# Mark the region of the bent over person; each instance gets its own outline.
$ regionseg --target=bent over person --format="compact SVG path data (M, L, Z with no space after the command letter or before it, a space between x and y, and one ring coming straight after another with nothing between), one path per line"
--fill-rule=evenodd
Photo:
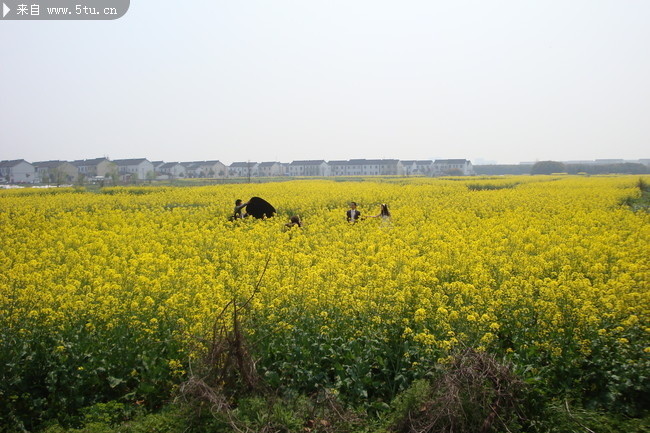
M237 199L235 202L234 212L232 217L231 217L233 220L243 218L249 215L246 214L242 214L242 209L248 205L248 202L244 203L243 204L241 199Z

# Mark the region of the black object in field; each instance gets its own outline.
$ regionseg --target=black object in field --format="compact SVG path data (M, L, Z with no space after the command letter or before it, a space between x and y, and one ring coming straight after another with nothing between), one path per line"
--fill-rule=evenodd
M256 218L269 218L275 215L276 211L274 207L269 203L265 200L259 197L252 197L248 202L246 209L247 214Z

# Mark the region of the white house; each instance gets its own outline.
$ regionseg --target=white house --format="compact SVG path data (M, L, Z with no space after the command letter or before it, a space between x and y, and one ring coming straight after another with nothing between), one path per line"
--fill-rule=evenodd
M280 176L284 174L282 165L278 162L261 162L258 167L259 175L267 177L276 176Z
M332 176L344 176L349 175L348 171L349 161L345 160L333 160L328 162L331 177Z
M152 179L155 174L154 166L150 161L145 158L139 158L137 159L126 159L116 160L112 161L116 164L119 173L123 180L143 180Z
M0 180L12 183L33 183L35 180L35 169L33 165L23 159L18 160L6 160L0 161Z
M217 177L222 178L228 176L228 167L224 164L218 160L212 160L208 161L204 161L202 164L202 169L208 173L208 177Z
M181 162L180 164L184 167L186 175L186 177L190 178L194 178L199 177L200 168L200 164L196 162Z
M431 176L433 172L433 160L405 160L401 161L405 175L418 175Z
M157 174L168 176L172 178L186 177L186 167L182 164L178 162L169 162L163 164L156 168Z
M342 165L345 169L345 175L360 175L367 176L390 175L400 175L404 173L404 171L401 161L394 159L352 159L347 161L347 165Z
M228 177L228 167L224 164L217 160L211 160L209 161L200 161L186 162L180 163L185 167L188 177L207 178Z
M463 159L450 159L440 160L436 159L433 164L433 176L456 175L462 175L464 176L475 175L475 173L472 164L469 160Z
M107 177L114 173L117 173L117 165L106 158L94 158L96 159L76 160L71 163L76 167L79 173L87 178L102 177Z
M255 177L259 175L259 164L256 162L246 161L248 162L233 162L228 168L229 175L235 177Z
M329 176L329 167L327 163L323 160L304 160L302 161L292 161L289 165L289 176Z
M46 161L34 162L33 164L36 174L36 182L43 183L56 183L54 184L70 183L76 180L79 175L79 171L76 166L66 161L53 160L51 161Z
M402 175L404 172L402 164L399 160L395 159L376 159L372 160L367 160L364 166L364 171L369 175Z

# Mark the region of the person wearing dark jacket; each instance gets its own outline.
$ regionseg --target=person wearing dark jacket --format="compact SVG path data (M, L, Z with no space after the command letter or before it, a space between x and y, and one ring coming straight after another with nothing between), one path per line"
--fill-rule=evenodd
M351 202L350 204L350 208L346 213L346 217L348 222L352 222L355 223L359 220L361 213L361 212L357 210L357 206L356 202Z

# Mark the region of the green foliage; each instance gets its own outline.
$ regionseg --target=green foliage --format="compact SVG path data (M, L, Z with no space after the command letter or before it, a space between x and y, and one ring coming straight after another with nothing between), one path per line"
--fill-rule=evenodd
M253 431L261 431L265 429L272 431L299 431L304 424L303 418L306 414L297 405L293 407L282 400L275 399L271 400L260 397L250 397L238 401L238 407L230 414L234 423L244 426Z
M138 411L125 418L129 411L127 407L115 402L110 402L103 406L94 406L84 410L87 414L81 421L81 426L77 428L66 428L57 423L51 425L44 429L41 433L181 433L187 431L191 419L181 406L173 405L168 405L157 413L145 413Z
M535 163L531 169L531 174L536 175L547 175L557 173L562 173L566 172L566 167L563 163L556 161L542 161Z
M391 429L398 432L442 432L454 433L493 432L505 430L511 432L520 431L523 414L519 407L523 396L523 383L512 371L510 367L499 362L493 357L484 353L466 349L455 354L452 363L440 367L432 379L415 381L410 387L393 401L390 422Z
M522 164L512 164L510 165L474 165L473 168L477 175L526 175L530 174L530 170L531 166Z
M302 328L293 328L282 332L260 329L256 352L259 356L258 369L270 387L286 390L295 390L302 393L310 394L325 389L333 390L344 402L354 405L361 405L372 411L382 410L396 394L406 388L409 382L417 378L423 371L411 368L411 362L419 360L417 350L401 337L401 329L396 326L359 335L351 335L365 320L361 317L358 324L341 321L335 331L325 334L320 331L322 324L317 317L304 317Z
M81 319L66 329L55 329L34 325L32 333L23 333L15 329L2 329L0 341L0 376L0 424L17 431L22 429L33 430L46 420L57 419L64 426L77 426L82 418L81 408L93 407L96 415L103 410L107 411L112 407L93 406L107 401L118 400L123 404L139 402L149 408L157 408L169 397L173 384L177 381L167 365L167 359L179 357L180 345L170 338L173 329L159 328L159 334L146 339L130 330L127 323L108 329L88 328ZM103 345L97 345L96 341L102 341Z
M619 205L630 207L634 211L643 210L647 211L650 210L650 183L643 178L639 178L639 179L636 185L639 191L637 195L631 196L626 197L620 200Z
M567 401L554 401L542 404L538 401L532 400L528 402L529 407L535 407L535 414L530 414L523 425L527 433L583 433L587 432L610 433L650 433L650 417L638 418L629 418L581 408L571 408Z
M520 183L514 182L507 183L471 183L466 186L471 191L495 190L506 189L513 189Z
M566 164L566 171L570 174L585 174L592 175L615 174L646 174L650 173L650 168L644 164L638 163L616 163L612 164Z
M391 405L390 415L387 422L391 425L396 425L404 420L408 419L411 413L417 413L432 395L433 391L429 380L424 379L420 379L415 381L404 391L396 396Z
M84 423L102 423L110 425L121 423L127 419L127 407L122 403L114 401L111 401L106 403L98 403L92 406L84 408L80 411L83 415Z

